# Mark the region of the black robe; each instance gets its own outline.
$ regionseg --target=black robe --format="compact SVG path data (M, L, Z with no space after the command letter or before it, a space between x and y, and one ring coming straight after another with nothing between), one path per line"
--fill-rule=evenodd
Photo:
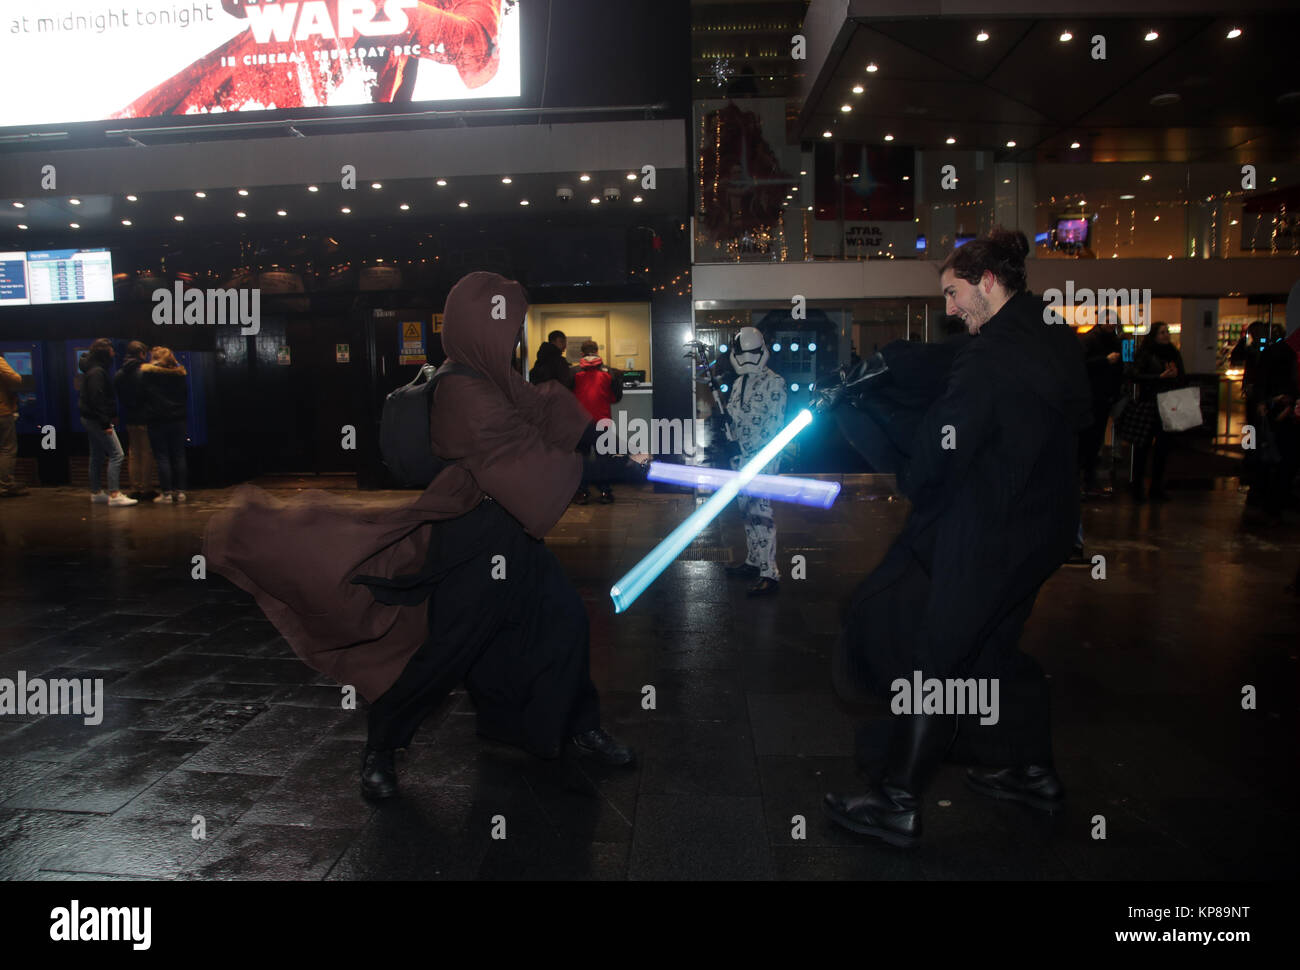
M1067 325L1044 323L1042 299L1027 292L1015 296L972 338L958 345L943 392L920 416L896 408L890 420L916 427L897 467L899 486L913 505L903 530L878 567L856 589L849 603L835 668L837 690L853 697L864 690L887 696L892 681L920 669L924 677L993 676L1032 681L1036 667L1015 647L1038 590L1069 554L1076 536L1080 510L1076 480L1077 434L1091 423L1091 391L1075 334ZM1017 731L1040 734L1046 710L1033 711L1030 726L1005 718L1012 748L1018 743ZM1014 697L1014 685L1003 684L1003 707ZM1006 760L1032 757L1028 753L1007 750Z

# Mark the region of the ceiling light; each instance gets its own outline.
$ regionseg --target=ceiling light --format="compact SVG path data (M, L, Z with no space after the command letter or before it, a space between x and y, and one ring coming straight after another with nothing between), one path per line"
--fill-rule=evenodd
M1227 34L1227 39L1236 39L1242 35L1242 30L1237 27L1232 27Z
M121 224L128 227L132 225L132 221L128 219L121 220Z
M76 198L72 198L68 201L73 205L81 205L81 200Z
M138 197L134 195L127 195L125 199L129 202L134 202L138 201Z
M468 208L470 204L466 201L460 201L457 205L461 208Z
M1154 41L1158 38L1158 34L1155 30L1151 30L1145 35L1144 40L1150 42Z
M884 137L884 141L888 142L892 142L894 140L894 136L891 134L886 134Z
M946 144L950 145L955 144L955 137L949 136L946 140Z
M315 193L319 191L319 187L315 185L311 185L307 187L309 192Z
M586 182L590 181L591 177L589 174L584 174L579 175L579 181Z
M1072 40L1073 36L1071 32L1066 30L1060 34L1059 39L1060 42L1068 42Z
M903 181L907 181L910 180L910 176L905 175L901 177Z
M829 130L825 130L822 134L823 138L831 138L833 133Z
M981 30L976 37L977 42L986 42L989 38L989 34L985 31Z
M245 196L245 197L249 195L249 190L241 188L237 190L237 194L241 196Z
M501 180L502 184L512 184L512 178L508 176L504 176Z
M442 178L436 179L436 184L440 187L445 187L448 181Z
M526 206L530 204L528 199L521 199L519 203L522 206Z
M591 204L596 205L600 204L600 200L599 197L593 197L589 200Z
M78 229L80 228L80 224L73 222L69 224L71 229Z
M871 61L865 68L868 73L874 73L878 71L878 65Z
M864 93L865 89L861 84L857 84L853 86L852 91L853 94L858 95Z
M1161 219L1159 215L1155 215L1153 219L1153 222L1157 222Z
M1151 174L1143 174L1140 180L1145 182L1151 180Z
M20 230L25 230L29 227L25 224L18 224L17 227Z
M242 211L237 211L235 214L237 218L246 218L246 213Z
M287 216L287 210L279 209L276 214L281 217Z
M184 216L179 214L174 216L174 221L180 222L184 222Z
M1120 197L1121 200L1131 200L1136 197L1132 194L1121 194Z
M644 200L642 196L637 195L631 200L635 203L640 203Z
M1234 226L1238 224L1238 220L1234 219L1230 221L1230 225L1234 225Z
M408 203L403 203L398 207L402 211L409 211L410 207Z
M851 112L852 106L848 103L841 105L840 112L846 113Z
M635 181L638 175L634 172L628 172L625 177L627 181Z
M1070 148L1073 150L1077 150L1081 148L1081 144L1076 141L1071 143Z
M1016 147L1016 141L1010 140L1006 142L1006 148L1012 148Z
M206 192L202 191L195 191L195 197L201 199L206 197Z
M808 174L806 170L801 170L800 173L801 176L805 176Z
M11 204L16 208L20 209L25 208L25 203L15 201Z
M342 207L340 211L343 214L350 214L352 211L350 207Z
M382 189L382 183L378 182L371 183L371 188L375 190Z
M1003 180L1003 184L1009 184L1011 180L1009 179L1011 178L1004 178Z

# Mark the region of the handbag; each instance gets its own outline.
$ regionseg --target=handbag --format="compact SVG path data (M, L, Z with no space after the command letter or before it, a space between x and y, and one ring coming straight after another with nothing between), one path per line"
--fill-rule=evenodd
M1198 387L1187 387L1156 394L1157 407L1163 429L1168 432L1179 432L1200 426L1203 422L1200 405L1200 391Z
M425 364L410 383L393 391L386 397L381 414L380 447L384 462L397 484L402 487L427 487L448 463L431 451L430 420L434 389L439 378L449 374L482 377L479 372L463 364L448 361L438 368Z

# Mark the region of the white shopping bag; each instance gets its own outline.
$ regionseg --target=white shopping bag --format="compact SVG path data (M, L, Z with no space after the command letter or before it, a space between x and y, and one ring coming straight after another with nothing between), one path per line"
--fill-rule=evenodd
M1159 393L1156 398L1161 423L1164 430L1170 432L1184 431L1201 425L1203 421L1200 405L1200 389L1195 386Z

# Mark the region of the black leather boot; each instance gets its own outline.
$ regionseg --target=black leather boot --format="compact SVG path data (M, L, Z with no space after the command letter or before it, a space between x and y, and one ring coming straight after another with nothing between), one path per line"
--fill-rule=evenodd
M576 750L584 757L588 757L610 766L621 766L633 763L635 759L635 754L632 749L618 741L600 727L571 737Z
M985 768L968 768L966 775L966 784L973 790L994 798L1017 801L1049 813L1054 813L1063 807L1065 794L1063 785L1051 765L1030 765L1018 768L991 769Z
M394 750L376 750L366 746L363 755L361 774L361 790L364 797L372 799L385 799L395 797L398 791Z
M864 795L826 794L824 802L825 811L832 821L854 832L879 838L892 845L909 849L917 844L922 833L921 798L925 785L942 760L956 733L957 721L955 715L907 715L900 717L892 735L889 762L882 779Z

